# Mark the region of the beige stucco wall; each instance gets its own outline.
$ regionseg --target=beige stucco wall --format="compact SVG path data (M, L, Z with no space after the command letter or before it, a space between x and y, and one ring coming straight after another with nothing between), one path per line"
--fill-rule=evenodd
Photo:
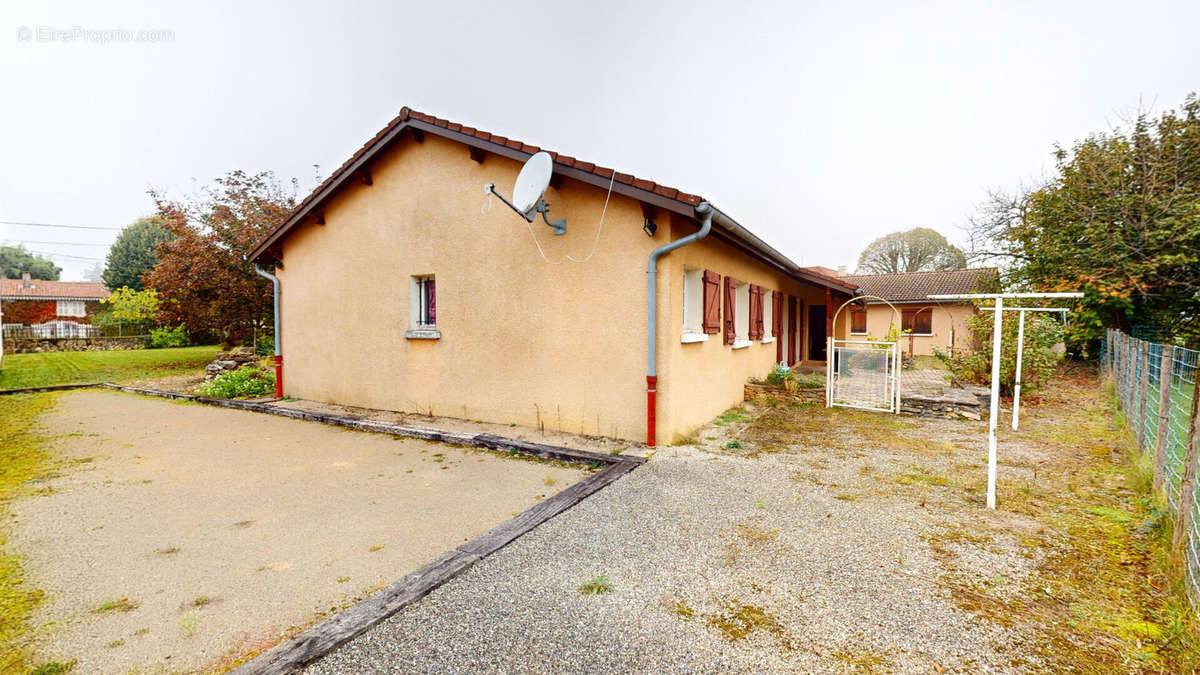
M968 344L968 330L966 322L975 312L974 305L959 303L931 303L927 304L895 304L896 312L930 306L932 314L931 324L932 336L906 335L901 339L901 348L905 354L921 356L930 356L934 354L934 347L946 353L951 347L962 348ZM873 338L881 339L887 336L892 325L900 327L900 320L887 305L871 304L867 310L867 335ZM839 316L839 324L843 323Z
M556 238L540 219L531 226L550 263L539 252L524 221L481 188L492 181L507 195L521 165L489 153L482 165L470 160L466 147L428 133L422 143L407 137L371 163L372 186L352 182L323 208L326 225L303 224L283 239L281 278L285 395L340 404L534 426L643 441L646 436L646 260L652 249L696 229L696 225L659 209L656 237L645 236L640 203L613 193L593 256L582 264L566 261L567 254L582 260L591 252L607 191L568 179L547 192L552 218L567 218L568 234ZM801 297L801 334L807 336L807 306L825 303L825 289L795 281L714 238L670 253L660 260L658 342L659 366L658 443L689 433L741 399L746 378L766 375L775 360L775 344L758 342L738 351L724 345L719 334L702 343L681 345L684 264L690 264ZM408 340L410 276L433 274L436 279L438 340ZM807 339L801 339L801 359L806 355Z

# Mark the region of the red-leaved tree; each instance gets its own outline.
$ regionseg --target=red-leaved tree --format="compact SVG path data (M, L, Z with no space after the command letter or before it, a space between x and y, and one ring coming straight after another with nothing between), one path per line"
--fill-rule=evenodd
M296 181L282 186L271 171L251 175L241 171L232 171L195 195L179 201L168 200L155 190L150 191L157 204L157 218L178 238L157 245L158 263L143 275L145 287L157 289L161 301L159 321L167 325L182 325L192 334L207 334L222 339L225 344L245 343L257 327L269 326L272 312L272 291L270 283L256 275L246 255L266 234L292 211L296 202Z

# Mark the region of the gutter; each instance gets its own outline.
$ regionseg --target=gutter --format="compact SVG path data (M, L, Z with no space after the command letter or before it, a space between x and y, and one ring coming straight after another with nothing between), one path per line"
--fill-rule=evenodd
M648 361L646 382L647 388L647 445L655 448L656 434L656 404L657 382L656 346L657 334L657 261L664 254L704 238L710 233L714 215L721 214L707 202L703 202L695 208L696 214L702 217L700 229L694 233L673 241L653 250L649 256L647 269L648 279L647 291L648 311Z
M266 272L262 266L256 264L254 267L256 274L271 281L273 286L273 301L274 319L273 332L274 344L275 390L275 396L278 400L283 398L283 385L280 314L280 281L276 275Z

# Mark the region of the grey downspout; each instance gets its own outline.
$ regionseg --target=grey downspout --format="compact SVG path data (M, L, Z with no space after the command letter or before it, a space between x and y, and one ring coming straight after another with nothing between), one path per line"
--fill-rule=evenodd
M280 302L280 282L277 276L268 272L261 266L256 264L254 268L258 275L271 281L273 286L274 338L274 360L276 380L276 398L283 398L282 358L281 347Z
M655 447L656 398L657 388L656 350L657 326L657 261L664 254L704 238L710 233L714 209L708 202L701 202L695 209L696 214L702 216L701 227L697 232L670 242L652 251L648 260L648 332L647 403L647 446Z

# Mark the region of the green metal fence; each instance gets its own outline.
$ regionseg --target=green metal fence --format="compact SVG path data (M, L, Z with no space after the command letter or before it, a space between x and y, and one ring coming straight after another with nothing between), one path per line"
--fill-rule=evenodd
M1200 502L1197 498L1196 471L1200 449L1194 400L1197 390L1197 369L1200 351L1147 341L1111 329L1104 340L1102 362L1105 372L1115 383L1117 400L1124 413L1137 445L1152 461L1154 469L1154 488L1165 499L1175 520L1172 547L1185 556L1187 589L1193 606L1200 606Z

